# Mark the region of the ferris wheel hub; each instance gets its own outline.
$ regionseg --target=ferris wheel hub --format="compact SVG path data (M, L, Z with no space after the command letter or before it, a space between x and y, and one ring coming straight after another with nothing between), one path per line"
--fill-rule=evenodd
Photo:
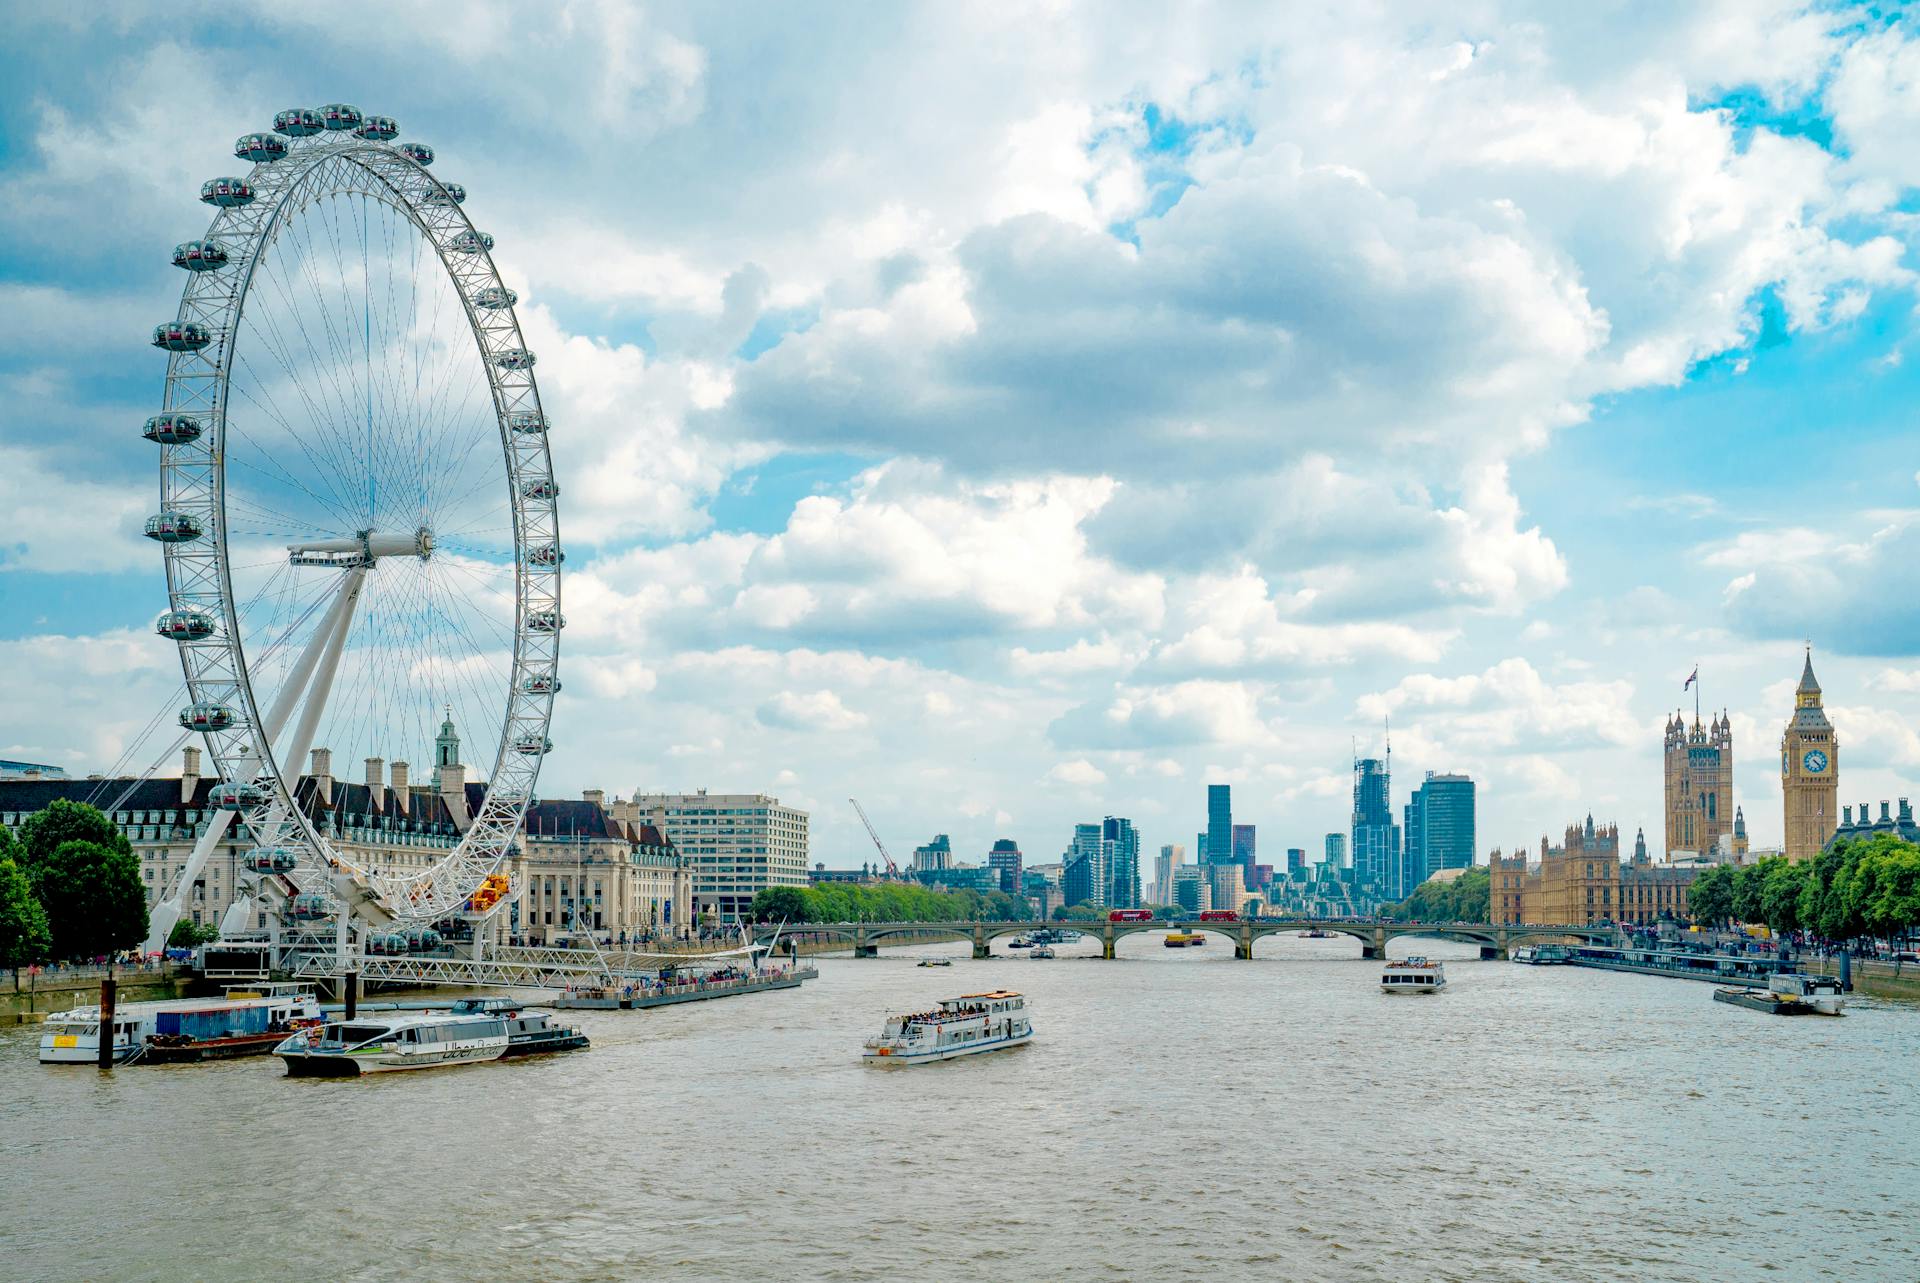
M345 569L372 567L380 558L415 557L426 561L435 547L433 532L423 524L411 533L403 534L366 530L352 537L305 541L288 545L289 563L298 566L322 566Z

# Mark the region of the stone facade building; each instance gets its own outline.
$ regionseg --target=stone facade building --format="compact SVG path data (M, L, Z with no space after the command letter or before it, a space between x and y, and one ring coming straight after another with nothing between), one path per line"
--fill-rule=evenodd
M712 911L721 922L738 922L748 916L753 897L762 889L781 886L806 887L809 883L809 815L804 811L780 804L778 799L764 794L711 794L701 789L693 794L639 793L632 799L643 816L668 838L692 868L693 892L704 911Z
M1691 728L1687 727L1678 711L1665 726L1665 807L1666 853L1670 860L1679 852L1709 855L1719 850L1722 836L1731 834L1736 809L1733 796L1733 754L1730 722L1724 713L1712 717L1710 725L1703 727L1697 715Z
M1536 861L1522 848L1509 857L1496 850L1490 858L1490 920L1497 925L1585 925L1603 922L1651 923L1663 917L1685 918L1687 889L1696 873L1694 868L1654 864L1648 854L1643 833L1637 834L1632 857L1621 861L1617 825L1596 826L1590 814L1583 825L1569 825L1561 847L1551 847L1543 836Z
M697 918L692 869L657 826L642 816L637 803L616 798L609 804L602 790L587 790L580 801L541 801L528 808L523 836L507 863L513 886L508 907L493 920L496 940L539 945L559 943L580 932L590 932L596 939L616 946L689 936Z

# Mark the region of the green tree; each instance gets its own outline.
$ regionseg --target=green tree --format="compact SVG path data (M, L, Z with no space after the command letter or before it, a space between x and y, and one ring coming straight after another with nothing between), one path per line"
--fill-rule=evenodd
M1406 900L1383 910L1383 915L1396 920L1410 921L1483 923L1490 920L1490 872L1485 866L1474 866L1445 881L1430 879L1420 884Z
M131 854L131 846L127 839L105 814L89 804L58 798L44 809L28 817L21 825L19 839L25 855L19 861L31 876L52 857L59 847L69 842L84 842Z
M756 893L750 907L750 914L756 922L788 922L793 923L810 921L811 906L808 889L788 886L767 887Z
M145 939L149 924L145 890L141 882L137 860L122 841L121 850L89 841L66 841L32 871L35 890L46 912L56 958L94 958L138 945Z
M51 936L46 913L33 892L30 881L13 857L16 852L5 829L0 831L0 881L0 966L13 972L17 989L19 968L47 961L51 955Z
M167 945L172 948L192 948L218 939L220 932L218 926L210 924L205 925L197 924L189 918L182 918L176 922L169 935Z
M1718 925L1731 919L1734 913L1733 866L1713 865L1699 872L1687 890L1689 915L1697 922L1709 925Z
M1761 908L1760 918L1776 933L1791 932L1799 929L1802 924L1800 916L1800 903L1812 865L1793 863L1781 858L1761 861L1761 866L1769 866L1761 880L1760 900Z

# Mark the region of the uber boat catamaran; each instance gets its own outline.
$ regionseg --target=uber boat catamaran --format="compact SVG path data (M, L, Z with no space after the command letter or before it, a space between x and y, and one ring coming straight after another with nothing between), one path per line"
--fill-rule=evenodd
M865 1042L862 1060L868 1064L886 1066L923 1064L1019 1046L1031 1040L1032 1030L1023 995L1014 991L997 990L943 1000L935 1010L889 1017L881 1035Z
M371 1018L338 1021L290 1036L273 1051L286 1065L288 1076L348 1076L494 1061L508 1053L510 1037L507 1019L500 1013L452 1013L444 1012L397 1012Z

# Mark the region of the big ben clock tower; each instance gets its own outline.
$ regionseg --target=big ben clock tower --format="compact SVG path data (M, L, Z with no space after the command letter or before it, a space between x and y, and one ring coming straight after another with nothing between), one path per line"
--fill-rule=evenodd
M1809 647L1804 672L1796 692L1794 713L1783 734L1781 771L1784 802L1784 851L1790 861L1800 861L1819 854L1836 829L1838 782L1838 748L1833 729L1823 709L1821 689L1812 671Z

